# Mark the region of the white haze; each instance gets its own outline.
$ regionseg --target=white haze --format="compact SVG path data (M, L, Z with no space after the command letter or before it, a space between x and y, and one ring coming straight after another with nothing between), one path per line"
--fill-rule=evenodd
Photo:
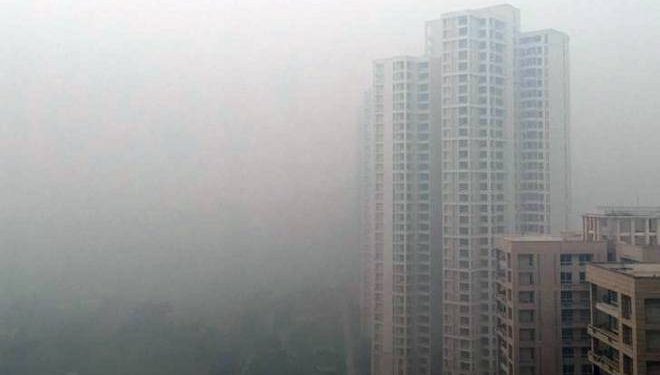
M363 89L368 86L372 59L401 54L422 54L425 21L448 11L495 4L487 1L108 1L68 1L3 1L0 6L0 98L0 179L2 258L5 268L38 285L56 285L63 288L106 287L168 293L209 284L216 290L249 288L272 282L297 282L318 276L331 283L356 254L357 192L357 113ZM551 27L567 32L571 38L573 157L575 216L599 204L660 204L658 161L660 62L660 1L542 1L513 1L524 16L523 30Z

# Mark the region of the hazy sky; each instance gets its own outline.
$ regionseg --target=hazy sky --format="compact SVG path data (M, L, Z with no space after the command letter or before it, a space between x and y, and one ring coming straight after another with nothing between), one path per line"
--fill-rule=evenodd
M322 263L317 253L331 249L347 251L354 245L356 205L354 188L358 106L363 89L369 85L371 60L396 54L422 54L424 22L452 10L497 4L489 1L217 1L70 1L3 1L0 6L0 65L0 97L4 105L0 115L0 188L6 245L92 252L171 248L174 253L197 247L213 250L219 243L223 253L238 258L249 252L272 259L299 252ZM658 136L660 69L660 1L628 1L533 0L511 2L520 9L523 29L554 28L567 32L571 39L573 157L576 213L600 204L660 204L660 182Z

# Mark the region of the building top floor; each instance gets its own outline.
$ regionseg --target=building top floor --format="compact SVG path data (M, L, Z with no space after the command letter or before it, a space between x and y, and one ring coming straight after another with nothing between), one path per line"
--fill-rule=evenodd
M487 17L502 18L509 18L518 21L519 15L519 10L510 4L500 4L486 7L470 9L464 9L462 10L444 13L439 19L429 20L428 23L438 22L443 19L467 16Z
M639 279L658 279L658 285L660 285L660 263L595 263L590 265L592 267L612 272L632 278Z
M660 207L656 206L600 206L595 211L582 215L586 217L660 217Z

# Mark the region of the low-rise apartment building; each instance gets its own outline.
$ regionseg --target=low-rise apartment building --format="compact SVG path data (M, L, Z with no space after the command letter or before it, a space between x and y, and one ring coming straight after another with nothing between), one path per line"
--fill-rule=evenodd
M592 347L589 353L589 359L594 365L595 374L624 375L660 375L660 264L656 263L605 263L587 265L587 280L590 285L591 300L590 305L591 322L588 331L592 339Z
M497 259L496 275L497 339L498 375L528 374L591 374L592 367L587 358L590 344L587 328L590 320L589 307L589 289L586 280L586 264L593 261L600 262L607 260L606 241L584 242L580 237L537 236L506 236L499 239L495 251Z

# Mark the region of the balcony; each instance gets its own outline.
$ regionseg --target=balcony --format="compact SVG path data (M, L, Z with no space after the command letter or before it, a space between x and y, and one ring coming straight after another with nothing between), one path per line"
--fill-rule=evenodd
M611 302L597 302L596 304L596 308L601 311L611 316L619 318L620 316L618 304Z
M618 333L608 329L603 325L598 326L590 324L587 328L589 334L597 339L614 347L618 347L619 339Z
M504 358L506 359L499 361L499 366L500 372L499 370L498 375L506 375L510 374L510 368L509 370L510 363L509 365L510 359L507 357Z
M611 375L621 375L619 368L619 362L612 359L604 355L595 353L593 351L589 351L588 356L589 359L592 363Z
M507 330L506 326L503 325L499 325L496 329L496 333L500 335L503 338L508 338Z

